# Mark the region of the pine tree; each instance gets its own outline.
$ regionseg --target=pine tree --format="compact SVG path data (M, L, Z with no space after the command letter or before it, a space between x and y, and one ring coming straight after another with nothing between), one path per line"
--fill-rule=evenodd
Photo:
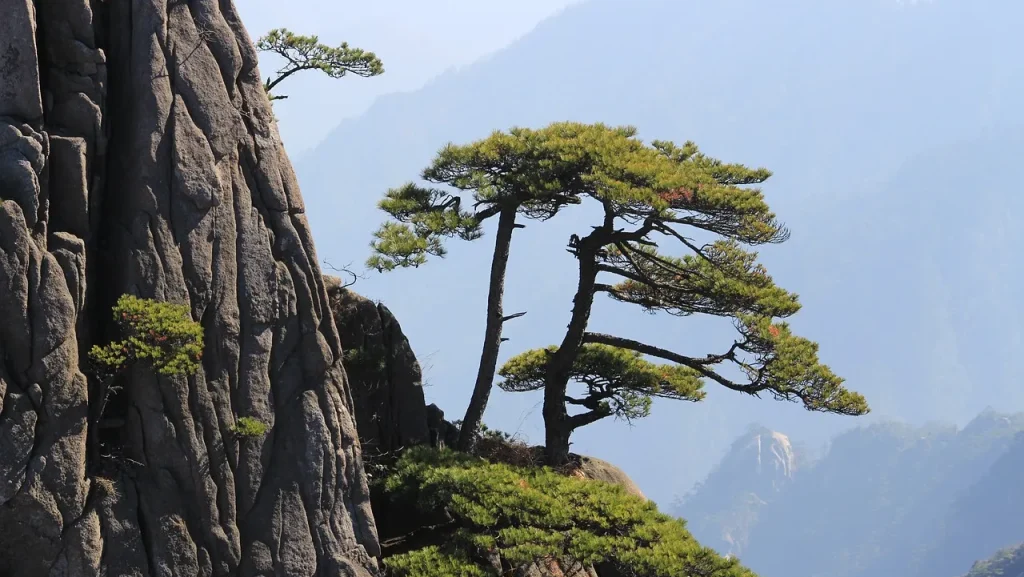
M373 53L351 47L346 42L334 48L320 43L318 37L297 35L286 29L274 29L258 40L256 46L258 50L275 54L285 60L284 66L278 70L275 77L266 79L264 87L271 101L285 99L289 96L272 94L272 90L284 80L297 72L308 70L319 70L332 78L340 78L350 74L362 77L378 76L384 72L382 61Z
M189 306L139 298L126 293L119 298L113 310L113 319L124 338L104 346L94 345L88 355L95 394L99 400L89 418L88 442L93 462L98 463L100 446L99 431L103 426L103 417L110 395L119 389L112 383L131 366L142 364L163 376L187 376L199 371L203 348L203 330L201 324L193 320Z
M428 256L443 257L446 253L442 240L455 237L470 241L482 237L481 223L492 217L499 217L491 265L484 341L473 393L462 425L458 447L462 450L468 450L480 425L493 383L504 323L525 313L505 315L503 309L505 274L513 231L524 226L516 222L517 217L544 220L554 216L562 206L579 202L579 194L585 185L581 178L591 160L585 149L578 149L571 135L564 139L556 132L514 128L508 132L496 131L487 138L462 146L451 144L444 147L420 176L428 182L448 185L458 191L472 191L473 211L462 208L462 197L439 189L422 187L412 183L388 191L379 206L397 221L387 222L376 233L368 266L383 271L423 265Z
M780 399L802 401L809 410L858 415L868 411L864 398L843 388L843 381L817 360L817 344L793 335L785 323L775 321L799 311L797 296L778 287L746 246L784 242L789 234L770 210L757 186L771 173L707 157L690 141L681 146L663 140L645 144L631 127L559 122L538 130L515 128L465 146L447 145L422 175L425 180L473 192L475 212L461 209L461 198L443 191L411 184L389 191L380 206L394 218L377 232L369 265L380 270L423 265L428 255L445 256L444 238L478 239L482 221L500 215L491 272L485 340L473 396L464 423L459 447L466 448L479 425L494 378L503 322L517 315L502 316L505 267L517 215L545 221L565 207L589 200L603 207L603 221L583 238L573 234L568 245L579 264L578 283L567 331L559 345L518 355L501 367L502 387L510 391L543 390L548 463L559 466L568 458L569 437L574 429L609 416L636 418L648 413L651 396L700 401L706 380L752 396L764 392ZM597 292L654 312L686 317L697 313L732 318L741 337L721 353L692 358L627 338L586 331ZM679 258L660 252L658 243L674 243L692 253ZM719 237L703 246L683 233L687 229ZM570 381L582 383L588 389L583 397L567 395ZM747 379L731 380L720 368L733 364ZM660 366L643 359L644 354L674 363ZM617 284L598 283L600 275L616 278ZM570 416L567 403L587 410Z
M610 416L633 418L647 414L652 396L698 401L707 380L748 395L769 394L778 399L800 401L810 410L860 416L869 410L863 396L843 388L843 381L817 359L817 344L793 334L786 323L774 320L791 316L800 309L797 296L777 286L747 246L784 242L789 234L769 209L760 190L750 186L763 183L771 174L766 170L725 163L702 154L692 141L679 146L667 141L641 142L633 129L559 122L544 130L572 136L582 153L594 161L580 164L575 180L586 184L575 192L602 205L603 221L582 239L573 234L568 247L579 263L578 282L567 332L558 346L524 353L509 360L501 369L502 387L511 391L543 389L548 463L558 466L568 458L569 438L574 429ZM732 318L740 336L722 353L691 357L623 337L586 331L595 297L599 292L649 311L684 317L697 313ZM660 245L672 243L692 253L679 258L663 253ZM585 385L583 397L568 396L568 385L572 380ZM745 379L730 379L721 368L731 363ZM686 230L719 238L699 245ZM653 356L675 364L658 366L643 360L640 355ZM567 403L585 408L586 412L569 416ZM616 280L615 285L597 282L602 275Z

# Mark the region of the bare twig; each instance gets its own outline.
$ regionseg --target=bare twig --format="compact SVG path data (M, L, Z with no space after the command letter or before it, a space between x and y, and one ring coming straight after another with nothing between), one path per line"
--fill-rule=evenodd
M347 288L354 285L359 280L365 280L366 275L354 272L350 267L352 266L352 262L349 263L339 268L334 266L324 258L324 266L335 272L342 273L351 276L351 281L343 284L341 288Z

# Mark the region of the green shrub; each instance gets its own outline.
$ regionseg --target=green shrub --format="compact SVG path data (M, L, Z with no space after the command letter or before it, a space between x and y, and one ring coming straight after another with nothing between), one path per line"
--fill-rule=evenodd
M266 424L252 417L245 416L237 419L236 423L230 429L233 433L241 437L260 437L267 433L268 427Z
M969 573L963 577L1013 577L1024 573L1024 543L1015 547L1011 547L999 551L992 557L986 560L977 562L973 565Z
M114 384L118 376L129 367L140 363L165 376L188 376L200 370L203 347L203 327L191 318L191 307L141 298L126 294L120 297L113 309L113 317L123 338L103 346L94 345L87 354L92 368L86 371L90 377L90 411L87 443L92 466L96 466L101 459L99 429L112 393L119 391L121 387Z
M515 568L550 559L571 560L586 564L610 563L624 574L654 577L753 577L752 573L733 559L724 559L712 550L700 546L686 529L684 522L659 513L653 503L627 493L621 486L563 476L548 468L524 468L489 463L482 459L458 453L417 447L408 450L397 462L392 474L385 480L385 494L395 505L412 507L424 514L445 510L452 520L447 526L433 528L434 541L385 559L388 569L397 576L440 577L498 575L489 560L497 552L506 568Z
M120 297L113 309L114 319L125 339L102 346L94 345L90 351L89 357L101 378L114 374L136 361L148 362L160 375L183 375L195 373L199 368L203 347L203 330L201 325L192 319L190 306L139 298L125 293Z

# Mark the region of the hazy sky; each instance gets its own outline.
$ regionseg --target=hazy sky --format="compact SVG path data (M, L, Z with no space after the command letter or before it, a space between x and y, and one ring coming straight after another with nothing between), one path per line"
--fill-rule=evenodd
M278 101L275 106L283 138L293 159L312 148L344 118L362 113L380 94L414 90L448 69L466 65L507 45L527 32L543 19L578 0L378 0L364 2L341 0L235 0L254 40L272 28L284 27L301 34L315 34L332 46L346 40L351 45L375 52L384 61L385 75L368 79L354 77L335 80L310 72L290 78L282 87L282 93L303 94L301 99ZM275 71L272 62L264 58L261 70L265 76Z

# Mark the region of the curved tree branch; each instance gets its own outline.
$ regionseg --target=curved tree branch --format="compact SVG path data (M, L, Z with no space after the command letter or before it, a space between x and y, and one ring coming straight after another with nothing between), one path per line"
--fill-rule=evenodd
M633 340L606 334L586 332L584 336L584 343L604 344L630 350L671 361L691 368L699 372L703 376L714 381L728 389L753 395L768 388L766 384L754 382L749 384L738 384L720 375L707 367L717 361L689 357L664 349Z
M354 285L359 280L364 280L367 276L355 272L350 268L352 264L351 262L339 268L334 266L326 259L323 260L324 266L335 272L343 273L351 277L352 280L343 284L341 288L347 288Z
M612 415L611 411L597 410L592 410L587 412L571 416L568 419L569 428L576 429L588 425Z

